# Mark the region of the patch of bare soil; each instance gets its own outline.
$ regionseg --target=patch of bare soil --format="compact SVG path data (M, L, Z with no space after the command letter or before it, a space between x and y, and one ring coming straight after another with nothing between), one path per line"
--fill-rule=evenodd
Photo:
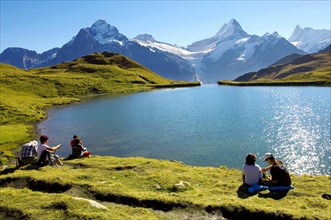
M155 211L159 216L170 219L190 220L226 220L226 218L224 218L221 212L217 212L209 213L202 209L188 208L184 209L174 209L170 211L166 212L160 211Z

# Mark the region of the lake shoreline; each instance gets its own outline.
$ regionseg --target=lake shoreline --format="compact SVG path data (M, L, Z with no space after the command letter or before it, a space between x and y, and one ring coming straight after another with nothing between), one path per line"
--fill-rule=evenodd
M196 87L201 86L201 82L175 82L177 83L166 85L167 84L161 85L152 85L146 86L139 88L133 89L135 90L117 92L105 93L89 94L75 98L67 102L59 104L52 104L43 109L45 113L45 117L39 120L27 124L25 125L33 127L26 132L30 134L28 139L22 140L17 146L10 149L8 149L15 152L19 152L20 148L21 148L21 144L25 143L31 140L31 139L35 139L39 140L39 137L42 133L41 129L37 127L39 124L48 119L48 112L54 109L63 108L74 105L77 105L81 103L87 102L95 98L105 96L119 96L132 94L156 90L160 90L168 88L172 88L174 89L178 88L191 87ZM8 165L12 164L15 157L10 157L6 164Z
M244 217L258 218L262 217L278 219L328 219L325 210L331 205L320 196L326 187L330 177L325 175L317 176L306 175L302 176L292 175L295 189L284 196L265 192L251 194L241 187L241 171L237 169L230 169L226 167L206 167L186 165L176 161L151 159L152 158L98 156L94 155L89 158L68 161L64 161L65 166L56 168L46 167L37 171L31 170L18 170L13 173L0 175L0 189L1 195L0 216L15 216L19 218L26 216L35 217L56 215L59 219L71 216L78 218L92 218L105 219L115 215L121 215L128 219L132 216L136 216L140 213L142 219L160 219L158 207L168 207L164 215L169 215L169 219L173 218L172 210L176 210L177 215L182 216L192 217L192 212L199 212L202 216L222 217L233 219L239 216ZM111 210L111 214L106 211L92 207L86 202L78 202L73 197L82 196L86 199L94 199L99 203L105 204L107 209ZM98 94L82 97L78 100L60 105L52 105L43 110L47 112L58 107L65 107L87 101L91 98L106 94ZM182 189L177 189L175 185L181 181L187 181L190 185ZM28 201L37 201L32 208L24 208ZM51 188L58 193L55 200L54 193L50 192ZM289 202L297 205L287 208ZM33 124L36 128L40 121ZM312 205L306 205L308 199ZM83 207L83 212L77 207ZM122 95L127 93L113 94Z
M218 85L233 86L285 86L283 87L290 86L307 86L326 87L331 87L331 86L330 82L310 82L292 81L284 82L280 81L260 82L249 81L247 82L241 82L229 80L220 80L219 82L218 80Z
M185 164L216 167L222 165L232 168L240 169L248 150L258 156L257 163L263 166L262 156L267 152L271 152L284 162L289 168L290 172L300 175L306 173L312 175L330 174L326 168L329 163L324 155L328 155L327 145L330 136L325 132L329 127L328 123L329 117L325 100L329 100L329 88L304 88L286 87L272 88L268 87L260 88L250 88L220 87L216 85L204 85L199 88L154 90L155 92L138 93L122 97L97 99L79 106L75 106L51 112L52 117L40 126L46 134L52 137L52 144L67 143L73 133L77 133L82 137L87 148L98 155L110 155L123 157L134 156L183 161ZM313 154L317 157L315 163L305 157L301 161L300 156ZM66 156L70 153L67 147L60 152L60 156ZM312 151L302 147L303 139L308 146L313 146ZM316 126L320 128L318 134L309 129ZM67 123L68 119L75 125L79 130ZM308 118L310 127L303 124ZM294 136L289 143L288 136ZM309 114L299 114L306 110ZM81 118L85 118L83 123L79 122ZM289 123L295 117L295 123ZM257 118L261 123L255 123ZM100 131L107 131L106 135ZM305 132L299 133L303 128ZM179 113L176 109L182 109ZM89 114L93 115L90 120ZM157 128L153 127L157 123Z

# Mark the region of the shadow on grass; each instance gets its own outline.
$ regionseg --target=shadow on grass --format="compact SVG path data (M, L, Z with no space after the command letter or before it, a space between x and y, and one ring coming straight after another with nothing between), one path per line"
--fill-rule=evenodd
M4 175L13 173L17 170L36 170L40 168L41 167L36 164L28 164L28 165L6 168L0 172L0 175Z
M19 167L15 167L11 168L6 168L0 172L1 175L6 175L7 174L14 173L17 169L18 171Z
M252 196L254 196L258 194L258 192L251 193L249 192L248 191L249 186L247 186L243 184L237 189L237 194L239 198L244 199L246 199Z
M287 193L290 191L288 190L270 191L266 190L269 192L265 193L264 191L257 191L253 193L250 193L248 190L249 186L243 185L241 185L237 190L237 194L239 198L244 199L246 199L252 196L258 195L259 198L271 198L275 200L279 200L287 196Z
M286 197L286 196L289 191L290 190L281 190L279 191L270 191L267 193L263 193L259 192L258 197L263 198L271 198L275 200L279 200L285 197Z

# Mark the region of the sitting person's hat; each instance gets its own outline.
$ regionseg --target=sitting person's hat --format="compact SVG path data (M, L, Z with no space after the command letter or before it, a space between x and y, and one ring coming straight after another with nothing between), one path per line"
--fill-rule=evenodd
M265 161L270 158L273 157L274 157L272 153L266 153L264 156L264 161Z

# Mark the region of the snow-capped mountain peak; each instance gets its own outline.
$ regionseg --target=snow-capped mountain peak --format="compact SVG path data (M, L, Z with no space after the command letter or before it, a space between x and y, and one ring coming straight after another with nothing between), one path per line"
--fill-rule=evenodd
M269 32L265 33L262 37L262 39L270 41L268 40L274 40L278 38L283 38L277 33L279 32L274 31L271 35Z
M290 42L294 40L292 39L296 39L300 37L300 34L301 36L303 32L303 28L299 25L297 25L294 31L289 39L288 39Z
M293 33L288 40L290 42L295 46L300 49L304 50L306 52L311 53L315 53L324 48L328 46L331 42L331 31L329 30L323 29L318 30L308 27L302 28L301 26L297 25Z
M248 37L250 36L244 31L240 25L235 19L231 19L228 23L223 25L219 31L213 37L203 40L195 42L187 47L189 51L196 52L210 51L215 49L216 47L220 47L220 45L224 42L229 46L230 44L234 44L237 40ZM232 43L228 42L231 41ZM222 52L224 49L223 47Z
M105 21L105 20L100 19L98 20L91 26L90 30L91 34L96 35L100 33L114 32L118 32L118 30L113 26L112 26Z
M229 22L229 23L223 25L219 31L217 32L215 36L219 36L223 39L233 35L246 35L248 34L244 31L243 30L239 23L234 19L231 19Z
M87 28L87 29L92 36L101 44L105 44L109 43L113 41L120 41L126 39L126 38L124 35L120 34L117 28L107 23L105 20L99 19L89 28Z
M133 39L138 40L145 41L148 42L146 41L151 42L157 42L153 37L152 35L146 34L140 34Z

